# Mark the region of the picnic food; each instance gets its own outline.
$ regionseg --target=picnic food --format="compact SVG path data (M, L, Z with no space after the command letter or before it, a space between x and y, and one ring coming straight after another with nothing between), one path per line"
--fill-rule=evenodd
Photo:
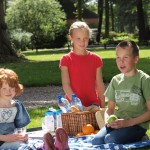
M96 130L95 129L94 134L96 134L101 130Z
M81 112L81 110L75 106L73 104L70 109L71 109L72 112Z
M112 123L114 121L118 119L116 115L113 114L109 116L107 121L108 123Z
M91 124L87 124L86 126L85 124L82 128L82 133L83 131L84 135L88 135L92 133L94 133L95 129L94 128Z
M84 135L84 133L82 132L80 132L76 134L75 137L77 138Z

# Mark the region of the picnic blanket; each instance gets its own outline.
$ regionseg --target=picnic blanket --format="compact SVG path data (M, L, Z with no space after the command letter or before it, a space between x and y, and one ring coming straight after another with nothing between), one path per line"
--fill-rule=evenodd
M133 149L140 148L148 146L150 146L150 140L143 141L127 144L116 144L112 143L108 144L96 145L92 145L91 140L92 142L93 136L84 136L82 137L77 138L73 137L69 137L69 144L70 150L128 150L132 148Z
M91 140L92 142L93 137L92 135L90 136L84 136L77 138L73 137L75 136L70 136L68 142L70 150L127 150L131 149L142 148L148 146L150 146L150 140L143 141L127 144L114 144L114 143L98 145L92 145ZM40 147L43 143L43 136L41 131L37 131L33 133L29 133L29 137L28 144L20 150L42 150L37 148Z

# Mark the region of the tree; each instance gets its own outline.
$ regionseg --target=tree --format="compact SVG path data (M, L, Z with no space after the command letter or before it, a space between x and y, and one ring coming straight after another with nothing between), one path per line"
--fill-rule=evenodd
M83 20L82 16L83 12L83 7L84 1L82 0L77 0L74 4L75 8L76 6L76 11L74 12L76 15L76 19L82 21Z
M110 0L110 7L111 19L111 26L113 32L115 30L114 25L114 18L113 5L113 0Z
M98 10L96 9L98 9L97 4L97 0L94 1L88 0L85 2L85 7L92 11L93 12L97 14L98 14Z
M139 42L141 43L145 42L144 43L148 40L146 38L146 34L145 30L146 32L145 27L145 20L144 16L143 5L142 0L136 0L137 4L137 11L138 21L139 35Z
M38 0L34 1L30 0L16 0L7 10L6 20L9 25L9 30L13 30L20 29L23 31L27 32L32 33L32 44L33 42L36 49L41 48L60 47L64 45L67 40L67 36L65 39L66 31L67 31L66 26L66 18L65 14L62 9L61 6L58 1L54 0L48 1L50 0Z
M109 0L105 0L105 38L108 38L109 36Z
M7 31L7 26L5 22L4 15L5 17L4 12L4 5L3 0L0 0L0 60L1 64L3 62L8 62L17 60L19 57L16 52L14 48L12 46L7 34L6 29Z
M98 0L98 13L99 17L98 28L98 32L96 40L98 42L100 42L101 32L102 28L102 24L103 12L103 0Z

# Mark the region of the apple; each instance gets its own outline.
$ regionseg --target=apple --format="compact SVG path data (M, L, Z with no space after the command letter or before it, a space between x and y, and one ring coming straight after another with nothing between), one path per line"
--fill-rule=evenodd
M108 123L112 123L114 121L118 119L116 115L113 114L109 116L107 121Z

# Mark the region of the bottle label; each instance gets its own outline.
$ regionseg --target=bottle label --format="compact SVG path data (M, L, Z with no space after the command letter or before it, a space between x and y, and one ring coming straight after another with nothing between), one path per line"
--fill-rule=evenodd
M54 120L53 116L45 116L45 125L46 129L53 132L54 130Z

